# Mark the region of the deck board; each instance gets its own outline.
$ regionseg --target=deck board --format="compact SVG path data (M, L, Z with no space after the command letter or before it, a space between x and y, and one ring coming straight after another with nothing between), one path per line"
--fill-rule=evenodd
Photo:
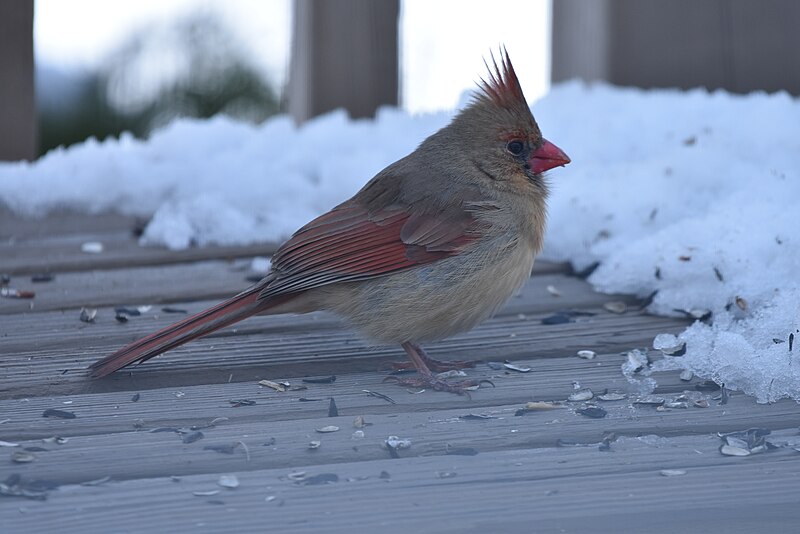
M335 318L323 313L256 317L100 381L87 380L84 367L119 346L183 316L161 311L167 305L193 313L246 287L249 258L275 246L199 248L177 253L138 246L130 229L138 222L132 216L63 214L39 220L17 218L0 209L0 272L12 274L12 287L37 291L33 301L0 299L0 440L20 445L0 448L0 457L29 446L35 449L32 463L0 462L0 481L14 474L59 484L44 501L0 497L3 532L86 532L112 525L118 531L260 531L276 528L289 532L543 532L719 530L727 532L792 529L798 520L800 414L793 400L764 405L734 391L725 405L694 388L700 381L682 382L676 372L653 373L659 385L653 394L673 398L685 391L707 398L709 407L665 410L635 403L634 388L620 372L626 350L648 347L656 333L681 331L687 321L643 314L635 297L599 295L562 265L538 262L528 285L494 317L470 332L428 346L432 357L514 362L533 369L529 374L493 369L482 363L467 373L495 382L465 397L432 391L412 392L384 380L388 362L404 357L399 347L371 346ZM716 432L768 427L779 450L745 458L722 457ZM598 393L608 390L629 392L628 399L600 403L608 412L604 419L591 419L575 412L581 404L566 401L577 383ZM149 432L158 428L186 428L216 420L200 440L186 445L175 431ZM391 434L411 439L413 445L394 460L380 444ZM151 304L151 309L121 325L114 318L114 306ZM336 483L315 486L287 477L295 472L338 475ZM308 389L280 393L257 384L260 379L283 380ZM560 403L557 409L514 415L528 400ZM567 310L585 312L566 324L542 325L543 318ZM108 245L99 256L80 253L80 243L96 239ZM235 472L242 485L233 491L217 487L219 475ZM628 312L614 315L602 307L610 299L627 302ZM42 413L51 407L75 413L75 419L44 418ZM337 375L332 384L303 384L303 376ZM95 323L78 320L80 307L99 308ZM225 455L205 447L239 442L246 444ZM610 431L618 437L609 451L599 451L598 442ZM365 437L353 437L355 416L366 417ZM52 282L32 284L31 273L54 272ZM577 358L579 348L597 351L594 361ZM685 469L684 476L663 477L659 469ZM329 398L335 398L340 416L328 417ZM62 446L41 441L54 435L68 438ZM389 395L396 403L365 394L364 389ZM321 435L315 429L334 424L340 431ZM234 407L231 400L255 400L255 405ZM216 489L217 495L195 496L192 492ZM318 450L307 449L311 439L323 442ZM469 414L489 415L488 419L464 420ZM110 477L98 487L80 484ZM472 456L448 454L457 451L478 452Z

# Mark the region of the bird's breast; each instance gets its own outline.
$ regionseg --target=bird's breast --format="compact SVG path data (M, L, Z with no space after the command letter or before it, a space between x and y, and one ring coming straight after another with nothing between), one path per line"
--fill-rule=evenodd
M327 293L327 308L347 319L366 336L381 342L424 342L443 338L471 329L497 311L529 278L535 253L528 242L507 236L500 236L482 240L455 256L364 282L344 284L329 289Z

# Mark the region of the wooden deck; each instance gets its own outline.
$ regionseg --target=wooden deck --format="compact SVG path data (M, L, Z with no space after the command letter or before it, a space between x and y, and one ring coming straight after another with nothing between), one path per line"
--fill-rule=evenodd
M795 532L800 516L799 413L794 401L761 406L745 395L731 393L723 405L719 391L697 391L703 380L681 381L676 373L657 373L657 395L672 401L686 390L709 406L666 409L628 399L593 402L608 413L597 419L577 413L585 403L566 401L577 383L596 392L629 390L621 369L627 350L647 347L657 333L681 331L685 322L641 314L635 299L625 297L629 311L621 315L605 311L603 303L621 298L597 294L563 265L538 263L528 286L495 317L471 332L430 346L432 357L507 361L534 368L528 374L480 365L468 375L492 380L496 387L484 387L467 397L430 391L416 393L383 381L387 362L404 359L400 347L369 347L333 317L325 315L258 317L98 382L86 379L85 366L120 345L182 316L162 311L167 306L194 312L245 287L250 257L269 254L270 246L193 249L179 253L136 246L133 218L113 215L86 216L62 214L41 221L20 219L0 211L0 273L10 274L10 288L36 291L35 299L0 299L0 458L0 531L5 532L349 532ZM717 434L753 427L768 428L775 450L743 457L722 456ZM114 307L150 305L151 309L122 323L115 320ZM541 320L563 310L587 312L564 324L546 325ZM388 450L383 444L390 435L410 440L411 447ZM289 381L291 390L281 392L259 385L260 380ZM81 252L82 242L101 241L105 250L97 255ZM530 401L557 402L552 410L521 410ZM94 323L79 321L81 307L98 309ZM238 488L219 486L223 475L235 475ZM579 349L596 350L596 360L576 358ZM333 383L307 383L303 378L336 376ZM74 414L74 418L42 417L52 409ZM32 274L52 273L53 281L33 283ZM333 398L339 415L330 416ZM331 425L339 431L318 433Z

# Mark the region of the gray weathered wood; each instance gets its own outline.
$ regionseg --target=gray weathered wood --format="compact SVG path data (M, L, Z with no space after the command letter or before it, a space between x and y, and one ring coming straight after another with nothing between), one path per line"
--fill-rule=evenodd
M627 437L611 444L611 452L599 451L597 446L553 448L555 438L581 434L580 428L595 427L586 437L595 442L603 430L623 426L646 428L652 414L643 414L638 422L622 415L599 421L568 414L554 421L550 412L524 417L507 417L475 422L459 420L464 410L433 415L375 416L362 439L353 440L345 419L341 432L322 435L313 432L316 424L331 424L331 419L288 422L280 426L217 427L221 432L186 446L170 433L135 433L74 438L50 452L40 452L34 463L13 466L14 471L28 478L40 478L66 485L112 477L100 487L68 485L52 493L48 503L0 501L0 507L10 511L21 505L29 514L5 513L12 527L24 527L27 532L57 528L68 533L91 524L135 525L135 530L179 529L189 522L237 531L257 530L258 525L279 523L293 532L351 532L354 513L362 529L373 530L386 521L417 525L420 531L477 531L491 526L505 532L529 532L531 521L546 521L553 525L592 524L599 518L610 526L632 513L639 530L654 531L653 516L679 510L694 521L718 508L745 509L752 513L778 509L798 518L796 486L800 456L789 447L749 458L729 458L718 454L719 439L709 434L668 439ZM401 459L390 459L380 445L387 432L412 439L412 448L400 452ZM218 473L237 473L241 487L210 496L193 496L191 492L217 489ZM249 458L240 450L228 456L202 449L208 443L228 443L232 440L249 440ZM310 476L334 472L339 481L324 486L305 485L287 476L303 472ZM778 443L797 444L796 432L778 432L771 438ZM457 449L466 445L478 452L477 456L446 455L449 446ZM682 469L686 475L673 477L659 476L660 469ZM307 451L307 440L320 438L322 445L317 451ZM430 524L438 518L447 518L447 529ZM218 517L221 509L249 511ZM718 511L710 524L728 523ZM354 510L344 503L359 503Z
M0 2L0 71L2 78L0 85L0 161L31 160L35 158L38 144L34 89L33 20L33 0L19 0L12 2Z
M552 78L555 82L573 78L605 80L615 84L645 87L677 87L687 89L701 86L710 89L721 88L740 93L762 90L775 91L783 90L800 95L800 65L794 56L787 56L786 51L800 48L800 34L795 30L800 11L800 4L791 0L766 0L755 2L744 0L712 0L701 2L682 0L663 2L656 0L601 0L594 2L575 0L561 0L553 4L553 43Z
M37 294L34 299L0 299L0 315L57 310L78 310L82 307L119 306L129 304L154 304L228 298L252 284L246 278L255 274L248 270L249 262L213 261L203 261L184 264L169 264L128 268L57 273L51 282L35 283L28 277L14 277L11 286L18 290L31 290ZM576 299L591 298L586 303L591 305L606 301L610 298L595 294L584 284L572 284L576 292L568 293L568 279L563 275L549 275L539 279L542 293L546 285L557 284L565 287L565 295L557 303L564 307L576 306ZM535 266L535 272L559 269L551 264L541 263L541 267ZM554 297L547 295L546 299L551 302Z
M386 105L396 106L398 101L398 30L399 0L383 0L379 2L368 0L329 0L322 2L311 0L294 0L294 26L288 98L289 111L299 123L320 114L339 108L345 108L352 118L372 117L379 106Z
M405 358L399 347L371 347L326 313L256 317L100 381L87 380L84 367L125 343L183 316L161 312L158 302L195 312L245 286L248 260L224 261L226 257L248 257L249 249L203 250L177 261L132 246L123 219L110 217L106 238L119 244L117 259L77 262L71 252L49 258L76 271L57 273L54 282L29 285L23 275L12 276L12 285L38 290L33 312L22 301L0 300L0 442L0 482L18 474L25 480L48 480L58 485L45 502L0 497L3 532L82 532L112 529L125 532L192 531L385 532L647 532L791 530L800 518L797 485L800 414L793 400L764 405L733 391L725 405L694 388L703 380L681 381L675 371L654 373L657 394L672 399L686 390L707 400L709 407L663 410L626 400L598 403L608 411L606 418L590 419L575 412L583 404L565 402L577 383L598 393L607 390L635 392L620 370L628 349L648 346L659 332L679 332L687 321L643 315L635 298L596 294L585 281L566 275L564 265L538 264L528 285L493 318L472 331L428 346L432 357L510 361L533 369L526 374L480 365L467 371L468 378L493 380L467 397L433 391L415 392L384 381L388 361ZM779 450L741 459L721 456L716 432L768 427ZM48 242L61 250L97 230L97 218L74 218ZM48 235L10 221L20 236L19 256L33 258ZM112 304L156 304L151 310L120 325L113 319ZM337 483L310 486L287 476L299 472L338 475ZM542 318L566 309L592 313L566 324L542 325ZM175 431L149 432L157 428L187 428L202 425L203 439L185 444ZM412 440L395 460L381 444L391 434ZM514 416L527 401L556 401L561 407ZM258 385L260 379L284 380L307 389L280 392ZM101 306L94 325L77 320L81 305ZM218 476L235 472L242 485L233 491L217 487ZM601 307L611 299L627 301L630 311L619 316ZM36 456L30 464L6 461L23 446ZM302 383L303 376L337 375L331 384ZM45 409L72 411L74 419L44 418ZM365 416L364 437L354 436L353 418ZM586 347L599 353L595 360L580 360L575 352ZM611 431L618 439L602 452L597 444ZM685 469L685 476L659 476L660 469ZM205 447L238 444L229 455ZM336 400L339 416L328 417L329 398ZM363 393L365 389L391 396L395 403ZM315 430L330 424L341 429L322 435ZM62 445L43 440L54 435L68 438ZM231 401L252 400L255 405L234 407ZM307 449L313 439L323 442L318 450ZM545 289L550 284L562 293L557 298ZM192 492L216 490L219 494L194 496ZM127 256L135 267L119 265Z

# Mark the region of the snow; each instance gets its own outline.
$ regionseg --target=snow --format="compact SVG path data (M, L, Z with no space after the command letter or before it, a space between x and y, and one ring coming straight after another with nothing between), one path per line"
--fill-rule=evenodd
M601 262L589 280L599 291L647 296L658 290L648 311L677 317L693 310L710 310L712 323L696 322L674 339L661 337L656 346L687 344L684 356L665 356L654 369L687 369L768 402L787 396L800 401L800 322L800 224L800 102L785 94L736 96L722 92L625 89L569 83L558 86L532 107L544 134L572 157L572 165L551 171L550 222L542 259L572 261L577 269ZM415 116L385 108L374 121L350 121L343 112L330 113L299 128L282 116L255 127L220 117L205 121L178 120L143 143L128 136L100 143L95 141L51 153L35 163L0 164L0 199L20 213L42 215L59 205L95 212L111 209L152 217L142 238L142 244L163 244L175 249L214 243L239 244L283 239L302 224L353 194L382 167L408 153L426 136L448 123L450 112Z

